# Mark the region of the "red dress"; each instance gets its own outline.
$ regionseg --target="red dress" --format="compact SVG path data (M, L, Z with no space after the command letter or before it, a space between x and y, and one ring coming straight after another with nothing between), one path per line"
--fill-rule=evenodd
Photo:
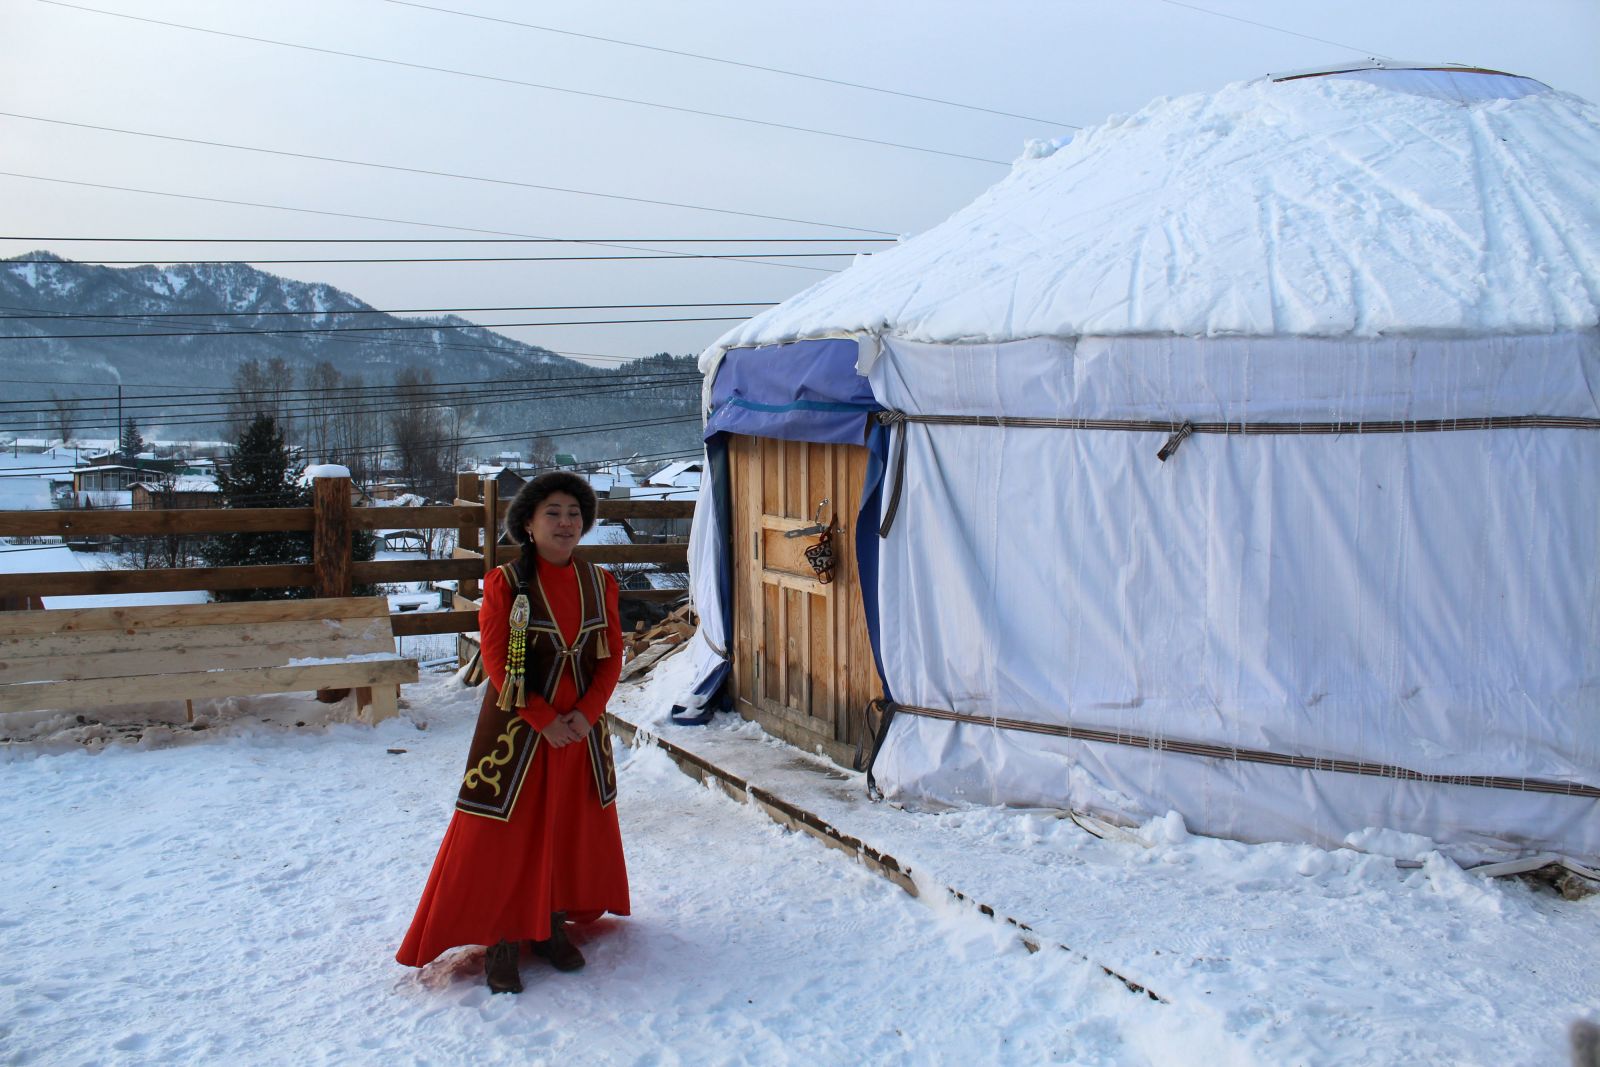
M395 958L404 965L421 967L454 946L549 938L551 913L566 912L570 920L589 923L604 914L629 915L627 878L615 804L601 808L586 745L580 741L558 748L542 741L535 750L517 802L507 822L456 810L445 834L412 924ZM569 673L563 672L552 704L534 694L518 712L536 731L548 727L558 715L577 709L593 724L601 715L620 675L622 642L615 579L603 570L608 608L610 657L598 660L588 689L580 696ZM480 612L481 659L487 675L498 689L503 683L512 591L498 569L485 577ZM568 643L575 639L581 622L581 600L574 566L557 567L540 559L537 567L554 619Z

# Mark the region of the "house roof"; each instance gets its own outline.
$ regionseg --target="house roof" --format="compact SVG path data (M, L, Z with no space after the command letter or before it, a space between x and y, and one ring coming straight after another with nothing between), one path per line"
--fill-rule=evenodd
M580 539L580 544L587 545L630 545L632 541L625 527L619 524L601 521L597 523Z
M1466 69L1380 69L1352 63L1339 71L1234 84L1215 92L1162 99L1059 140L1029 144L1009 175L951 218L812 287L727 332L701 361L707 371L721 350L828 336L884 335L932 343L988 343L1037 337L1128 336L1243 336L1374 337L1382 335L1525 334L1594 329L1600 321L1600 108L1531 79Z
M139 482L130 484L129 490L139 485L152 492L167 489L184 493L207 493L220 492L220 488L212 477L198 475L182 475L168 481L150 482Z
M650 486L696 487L700 484L700 474L702 470L702 462L697 459L672 462L651 475L645 482Z

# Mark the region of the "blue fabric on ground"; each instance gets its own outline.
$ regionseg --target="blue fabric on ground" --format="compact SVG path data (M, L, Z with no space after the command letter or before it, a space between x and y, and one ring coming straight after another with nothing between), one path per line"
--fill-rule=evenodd
M855 371L858 343L849 339L824 339L728 351L720 362L712 388L712 413L704 431L705 440L726 432L795 441L860 444L864 441L867 414L882 408L874 399L867 379Z

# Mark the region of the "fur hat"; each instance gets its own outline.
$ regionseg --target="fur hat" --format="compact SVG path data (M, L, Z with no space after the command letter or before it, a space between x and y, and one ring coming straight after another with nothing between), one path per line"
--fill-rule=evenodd
M554 493L565 493L577 499L583 521L583 532L587 533L593 526L596 519L597 505L596 496L592 488L584 478L572 472L556 470L545 473L525 483L518 491L512 501L506 515L504 533L514 544L522 545L528 542L527 525L539 504Z

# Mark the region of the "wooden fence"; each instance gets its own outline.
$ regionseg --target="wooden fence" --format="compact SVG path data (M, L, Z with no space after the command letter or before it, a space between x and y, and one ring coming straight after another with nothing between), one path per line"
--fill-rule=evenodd
M454 579L458 589L450 611L396 613L391 616L396 636L469 632L477 629L476 602L482 577L518 550L495 542L508 503L498 499L496 482L470 475L458 476L457 499L448 506L353 507L349 478L315 478L312 507L256 509L80 510L0 511L0 537L149 536L276 532L309 532L313 544L312 563L268 566L191 567L83 572L0 574L0 598L298 587L311 589L317 597L349 596L354 585ZM455 529L459 545L448 559L356 561L351 548L355 530ZM687 570L686 543L648 545L595 545L582 547L583 557L600 564L654 564L670 572ZM600 499L599 518L692 518L694 501L641 501ZM674 600L685 594L677 590L622 590L624 599Z

